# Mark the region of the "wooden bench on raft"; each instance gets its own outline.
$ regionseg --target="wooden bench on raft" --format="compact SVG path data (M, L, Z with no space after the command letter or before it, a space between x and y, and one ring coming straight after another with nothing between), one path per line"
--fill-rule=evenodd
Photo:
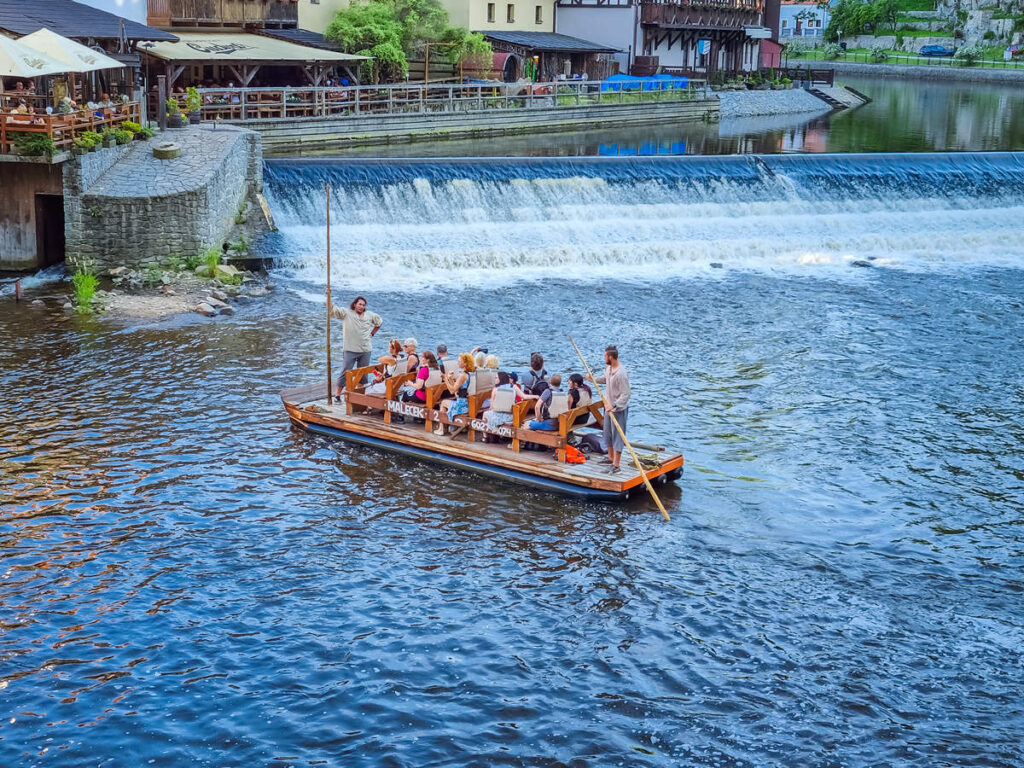
M393 413L423 419L426 432L432 430L437 423L458 428L453 438L464 431L467 442L475 442L485 432L512 439L512 451L519 452L523 442L535 443L554 449L558 462L565 462L568 439L573 429L584 425L574 423L583 416L593 417L599 427L603 424L603 402L587 403L571 410L567 408L567 393L556 393L550 412L552 417L557 419L558 425L555 430L530 430L527 425L532 418L536 399L528 399L511 406L512 423L503 425L490 431L482 418L482 405L490 397L494 381L493 371L483 371L471 378L468 400L469 412L449 420L442 396L447 392L446 385L437 382L441 375L433 371L425 389L425 402L403 402L398 397L403 384L415 382L415 374L409 373L401 374L385 379L385 394L367 394L365 380L380 366L367 366L346 372L345 407L348 414L377 410L382 411L384 423L391 424Z
M525 400L513 406L513 419L514 435L512 443L513 451L519 452L522 442L535 443L554 449L559 462L566 462L566 448L570 434L576 428L583 426L588 422L576 423L582 416L592 416L598 426L603 426L603 402L588 402L573 409L567 407L567 393L557 393L553 399L549 411L551 418L557 419L557 428L553 430L533 430L526 425L532 420L536 399Z

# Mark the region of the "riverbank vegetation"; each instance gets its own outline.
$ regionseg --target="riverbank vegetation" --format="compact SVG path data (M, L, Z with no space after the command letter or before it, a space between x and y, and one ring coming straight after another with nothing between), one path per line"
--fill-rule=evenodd
M74 290L73 304L76 311L86 314L91 314L94 308L93 306L96 290L99 284L99 279L93 266L88 262L82 262L77 265L72 278L72 283Z
M340 43L346 52L371 58L363 62L361 69L363 81L376 83L402 80L408 77L410 59L425 54L428 44L439 55L451 63L472 70L490 70L493 50L481 34L469 32L464 28L451 26L448 13L439 0L369 0L369 2L356 2L338 11L324 36Z

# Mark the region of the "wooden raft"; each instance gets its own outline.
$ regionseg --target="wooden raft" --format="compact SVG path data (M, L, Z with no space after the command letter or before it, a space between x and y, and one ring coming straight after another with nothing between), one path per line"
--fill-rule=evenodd
M579 465L565 462L567 440L577 419L585 415L592 418L592 425L600 426L603 420L603 404L598 402L559 414L557 431L530 430L526 427L534 401L528 400L513 406L512 423L490 431L481 416L481 406L492 390L469 394L469 413L450 421L444 409L439 407L444 384L427 388L425 404L400 402L397 397L402 385L413 380L413 373L386 378L384 395L366 394L362 380L374 370L373 366L347 372L345 404L328 404L323 384L300 387L280 393L291 420L303 429L511 480L558 492L604 500L626 499L634 489L642 491L643 477L625 456L619 474L607 474L607 465L595 463L596 455ZM675 480L682 474L683 456L659 450L660 467L646 470L647 478L657 484ZM438 422L461 429L457 436L439 436L431 432ZM483 443L482 438L486 431L511 440L511 444ZM545 446L551 451L522 451L522 445L527 442ZM404 424L392 418L402 414Z

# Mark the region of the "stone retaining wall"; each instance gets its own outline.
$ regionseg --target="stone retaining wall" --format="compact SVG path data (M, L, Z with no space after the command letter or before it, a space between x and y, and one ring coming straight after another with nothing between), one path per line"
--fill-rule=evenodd
M262 189L262 156L258 134L235 128L201 126L167 132L159 141L171 139L182 146L181 157L162 161L152 157L153 142L136 142L127 146L110 163L93 158L93 153L70 160L64 167L66 255L70 263L87 261L101 268L165 263L170 259L184 259L221 244L234 227L241 206Z
M451 139L523 133L566 131L610 125L618 126L679 121L694 122L718 119L719 102L717 98L695 100L594 105L575 107L539 107L468 112L389 115L368 115L305 119L275 119L246 122L244 126L261 134L264 147L269 151L285 151L327 146L334 147L368 145L421 140Z
M927 79L1019 85L1024 83L1024 68L1016 69L993 69L973 67L958 67L943 65L924 66L875 64L837 61L828 63L828 67L835 69L837 75L846 74L866 75L882 79Z

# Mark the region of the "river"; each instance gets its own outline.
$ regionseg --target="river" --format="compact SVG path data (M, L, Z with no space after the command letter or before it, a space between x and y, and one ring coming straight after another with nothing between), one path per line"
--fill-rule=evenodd
M873 100L856 110L829 112L825 106L820 113L764 116L725 119L716 124L686 123L671 125L594 129L560 133L391 144L384 151L389 157L542 156L629 156L804 152L817 153L971 151L1024 150L1024 89L968 82L882 80L842 74L836 83L850 85ZM350 157L371 157L383 154L380 146L346 149L343 154ZM337 156L337 149L308 154Z
M66 315L0 299L0 479L3 592L0 596L0 766L609 766L1018 766L1022 763L1024 450L1023 157L1007 154L422 162L272 162L266 189L281 231L262 246L281 258L275 296L212 322L193 315L152 323ZM684 451L686 473L664 496L674 520L666 525L645 498L621 506L585 504L304 434L289 427L276 392L324 376L322 184L334 184L334 278L339 294L363 293L386 321L383 334L461 350L483 343L515 369L541 350L552 372L579 369L564 334L571 331L594 363L607 342L617 342L634 385L631 433Z

